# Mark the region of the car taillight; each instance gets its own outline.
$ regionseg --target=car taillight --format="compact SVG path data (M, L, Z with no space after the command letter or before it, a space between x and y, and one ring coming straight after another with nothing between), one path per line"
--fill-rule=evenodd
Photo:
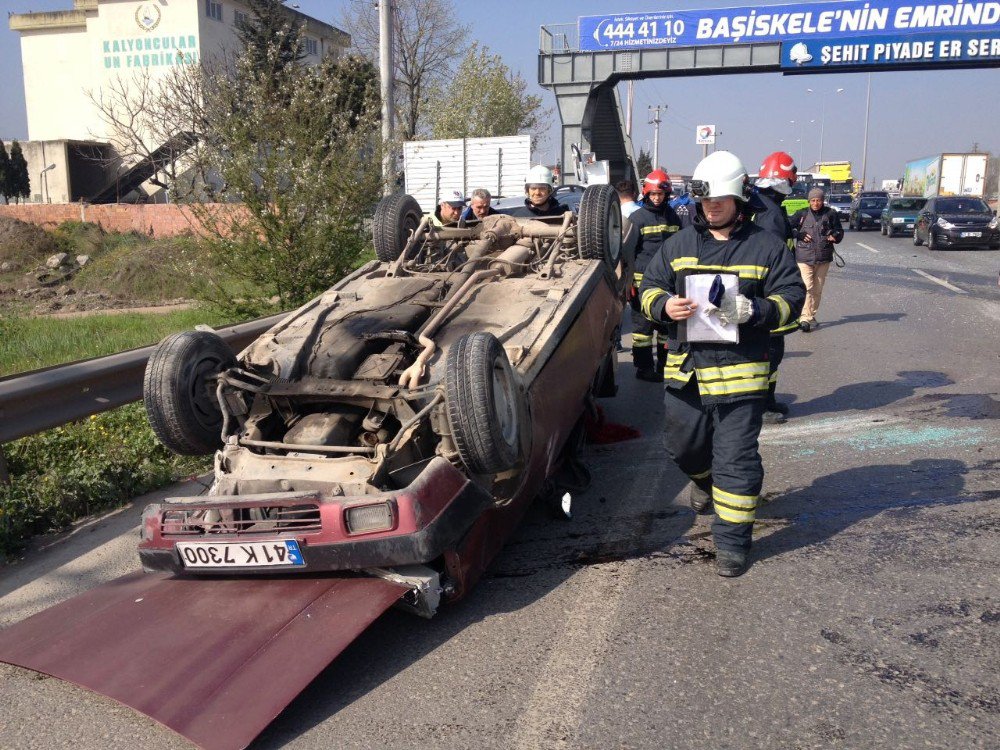
M139 530L140 540L145 541L151 538L153 529L155 529L159 519L161 508L161 504L150 504L145 507L143 512Z
M347 507L345 511L345 524L348 534L357 534L388 530L394 526L394 516L391 502L387 501L375 504Z

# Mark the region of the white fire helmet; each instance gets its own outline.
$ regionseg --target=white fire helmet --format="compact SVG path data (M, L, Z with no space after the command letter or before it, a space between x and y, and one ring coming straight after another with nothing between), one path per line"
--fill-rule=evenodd
M554 183L554 178L553 171L544 165L534 165L528 171L525 180L525 190L527 191L529 185L538 184L547 184L552 190Z
M715 151L699 162L694 171L690 184L690 192L695 201L700 201L705 198L720 198L728 196L745 202L749 194L749 179L746 169L738 157L727 151Z

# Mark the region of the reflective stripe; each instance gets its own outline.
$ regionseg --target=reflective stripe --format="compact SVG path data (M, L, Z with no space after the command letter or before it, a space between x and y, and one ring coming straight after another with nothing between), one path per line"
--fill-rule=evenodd
M751 265L700 265L697 257L682 257L671 260L671 268L676 272L687 270L699 272L736 273L741 279L762 279L766 277L770 267Z
M640 286L642 282L643 278L643 273L639 272L634 272L633 277L635 286Z
M769 386L772 385L776 384L777 380L777 371L774 371L770 376L768 380Z
M712 472L711 468L703 472L688 474L689 478L693 480L702 479L710 476Z
M659 224L659 225L642 226L640 230L641 234L646 235L658 233L673 233L679 231L680 227L676 225Z
M771 330L769 334L776 335L781 335L798 329L799 325L799 320L797 319L790 322L785 325L777 327Z
M768 362L751 362L720 367L696 368L695 371L698 381L699 394L703 396L724 396L766 391L768 387L768 380L770 372L770 366Z
M691 372L681 372L681 368L689 355L688 353L676 353L668 352L667 359L664 369L664 381L675 381L681 383L687 383L690 379L693 373Z
M725 491L713 485L712 490L713 501L716 513L720 519L732 523L752 523L755 519L755 511L758 504L758 495L739 495Z
M632 333L632 348L650 348L653 344L653 335L648 335L636 333Z
M787 302L779 295L772 295L766 298L776 303L779 309L779 326L786 324L791 315L791 309Z
M728 381L709 383L698 382L699 394L703 396L725 396L768 391L768 375L761 376L733 381Z
M646 289L642 294L640 306L643 314L648 318L653 319L651 309L653 304L662 296L668 294L664 290L656 288Z
M768 375L770 370L769 362L747 362L739 364L714 367L696 368L696 372L700 380L713 381L739 379L761 375Z

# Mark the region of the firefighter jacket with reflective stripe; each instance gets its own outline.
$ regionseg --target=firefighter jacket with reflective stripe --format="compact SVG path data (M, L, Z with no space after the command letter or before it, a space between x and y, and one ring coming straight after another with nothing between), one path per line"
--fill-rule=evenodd
M769 374L768 347L769 331L787 324L799 316L805 297L805 288L798 268L791 254L778 238L748 222L740 222L728 240L715 240L704 225L696 224L683 230L666 243L647 265L640 290L641 310L654 322L668 321L669 354L664 376L667 387L681 388L695 375L700 396L704 404L732 402L750 398L762 398L767 395ZM739 326L739 342L680 342L677 337L678 325L666 316L665 307L668 298L679 291L678 275L683 273L736 274L739 278L739 293L752 300L756 312L750 321Z
M787 215L778 199L781 196L768 189L758 189L751 197L747 203L752 216L751 220L757 226L772 233L786 244L790 251L794 251L795 245L794 233ZM784 336L799 330L799 322L796 318L772 330L772 335Z
M634 275L634 280L637 287L641 284L645 267L667 239L671 237L681 229L680 220L674 210L665 201L659 206L645 204L630 216L633 231L637 233Z

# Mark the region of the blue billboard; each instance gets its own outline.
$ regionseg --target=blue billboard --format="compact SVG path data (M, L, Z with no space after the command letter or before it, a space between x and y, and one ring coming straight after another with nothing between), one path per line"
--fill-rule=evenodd
M1000 31L987 34L926 34L903 37L882 36L801 41L782 45L780 66L784 69L805 69L882 65L918 65L950 63L989 62L1000 62Z
M578 22L580 49L587 51L625 50L652 47L678 47L759 42L781 42L951 32L996 32L1000 19L1000 2L994 0L979 2L974 0L914 3L907 0L842 0L834 2L805 3L769 6L640 13L624 13L579 17Z

